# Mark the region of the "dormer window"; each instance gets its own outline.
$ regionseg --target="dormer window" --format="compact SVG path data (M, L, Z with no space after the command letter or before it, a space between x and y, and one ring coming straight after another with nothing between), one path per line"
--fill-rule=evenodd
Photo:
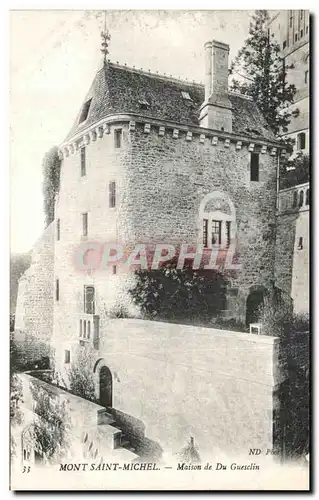
M139 100L138 102L141 109L148 109L150 107L150 103L147 101L143 99Z
M86 120L88 116L89 111L92 99L90 99L84 103L81 113L79 121L79 125L80 124Z
M192 100L189 93L184 91L181 91L181 94L183 99L192 101Z

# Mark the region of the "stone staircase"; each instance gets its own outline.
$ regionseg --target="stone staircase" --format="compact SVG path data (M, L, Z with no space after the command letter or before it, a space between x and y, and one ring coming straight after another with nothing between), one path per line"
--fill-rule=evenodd
M135 449L131 444L127 436L122 429L118 427L114 418L113 415L103 408L104 409L98 410L98 427L99 447L103 442L103 448L111 451L113 456L126 461L131 461L139 456L138 455Z

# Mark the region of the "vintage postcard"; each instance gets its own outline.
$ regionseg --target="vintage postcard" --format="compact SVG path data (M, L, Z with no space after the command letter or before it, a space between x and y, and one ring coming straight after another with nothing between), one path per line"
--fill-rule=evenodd
M307 10L250 11L246 10L159 11L127 10L16 10L10 12L10 87L11 167L10 448L11 490L222 490L291 490L310 491L309 253L309 154L310 16Z

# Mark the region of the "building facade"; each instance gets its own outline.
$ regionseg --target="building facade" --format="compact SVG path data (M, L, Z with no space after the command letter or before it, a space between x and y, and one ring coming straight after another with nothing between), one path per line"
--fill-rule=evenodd
M60 148L63 158L61 168L61 183L55 211L54 274L55 299L54 304L53 337L58 349L64 353L67 345L83 336L101 335L109 312L114 306L130 307L127 289L133 277L121 263L87 273L77 267L76 256L81 245L115 243L126 246L160 243L176 245L187 244L191 247L201 244L211 249L228 249L234 242L240 267L232 273L225 314L246 321L246 301L251 292L263 287L274 279L277 171L278 167L278 144L254 102L246 97L228 93L228 45L210 41L205 47L206 59L206 82L204 86L148 73L106 62L96 76L67 138Z
M309 313L309 253L310 245L309 222L310 195L308 177L301 179L301 185L297 180L283 189L279 189L278 197L279 201L277 219L276 277L279 285L283 287L291 296L294 302L294 309L296 313ZM273 12L269 26L269 36L274 37L280 45L282 58L287 70L287 82L296 86L294 101L288 109L292 114L287 131L282 131L283 139L294 139L293 153L290 158L292 162L300 155L306 155L309 164L310 144L309 119L310 54L310 23L309 10L281 10Z

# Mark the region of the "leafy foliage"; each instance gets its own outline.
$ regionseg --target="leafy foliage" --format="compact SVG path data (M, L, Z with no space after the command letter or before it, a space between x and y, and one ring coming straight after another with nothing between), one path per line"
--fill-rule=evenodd
M10 367L11 373L20 372L30 370L42 370L49 369L50 367L49 349L47 345L36 339L29 338L28 341L21 341L17 342L12 337L10 340ZM42 353L48 352L47 356Z
M208 320L217 315L225 306L225 297L226 281L223 275L217 271L213 270L193 270L190 264L185 266L180 270L176 268L176 260L173 260L156 270L139 270L135 271L136 282L129 291L134 303L141 309L142 314L151 319L192 319L199 318Z
M45 155L43 161L43 188L44 202L45 222L46 228L54 219L54 213L55 197L59 190L60 184L60 175L61 161L58 155L58 148L54 145Z
M13 373L11 376L10 385L10 421L13 425L17 424L21 424L23 419L23 415L21 409L21 403L23 403L23 398L22 383L19 379L17 375Z
M280 169L280 189L283 189L295 186L301 184L309 182L309 165L310 161L309 156L302 153L300 153L292 160L288 160L281 162Z
M49 461L57 458L63 455L67 447L67 435L69 427L69 422L66 401L60 401L59 397L52 392L41 387L37 384L30 383L30 388L35 404L34 412L41 418L35 420L33 428L34 439L38 446Z
M71 363L70 368L68 372L68 376L70 385L70 391L74 394L85 399L96 402L95 391L95 387L93 375L92 364L92 357L89 349L85 348L78 349L78 352L75 361Z
M257 10L254 15L250 24L249 31L249 35L231 66L231 74L238 76L232 80L232 90L251 96L258 105L269 125L277 135L280 130L287 133L287 126L289 123L291 114L287 108L293 102L293 98L296 91L295 86L287 83L286 78L287 67L284 66L282 58L280 56L280 48L276 40L268 35L267 25L269 21L269 17L267 11L263 10Z
M110 309L108 314L109 318L129 318L130 316L128 309L125 306L121 305L115 305Z

